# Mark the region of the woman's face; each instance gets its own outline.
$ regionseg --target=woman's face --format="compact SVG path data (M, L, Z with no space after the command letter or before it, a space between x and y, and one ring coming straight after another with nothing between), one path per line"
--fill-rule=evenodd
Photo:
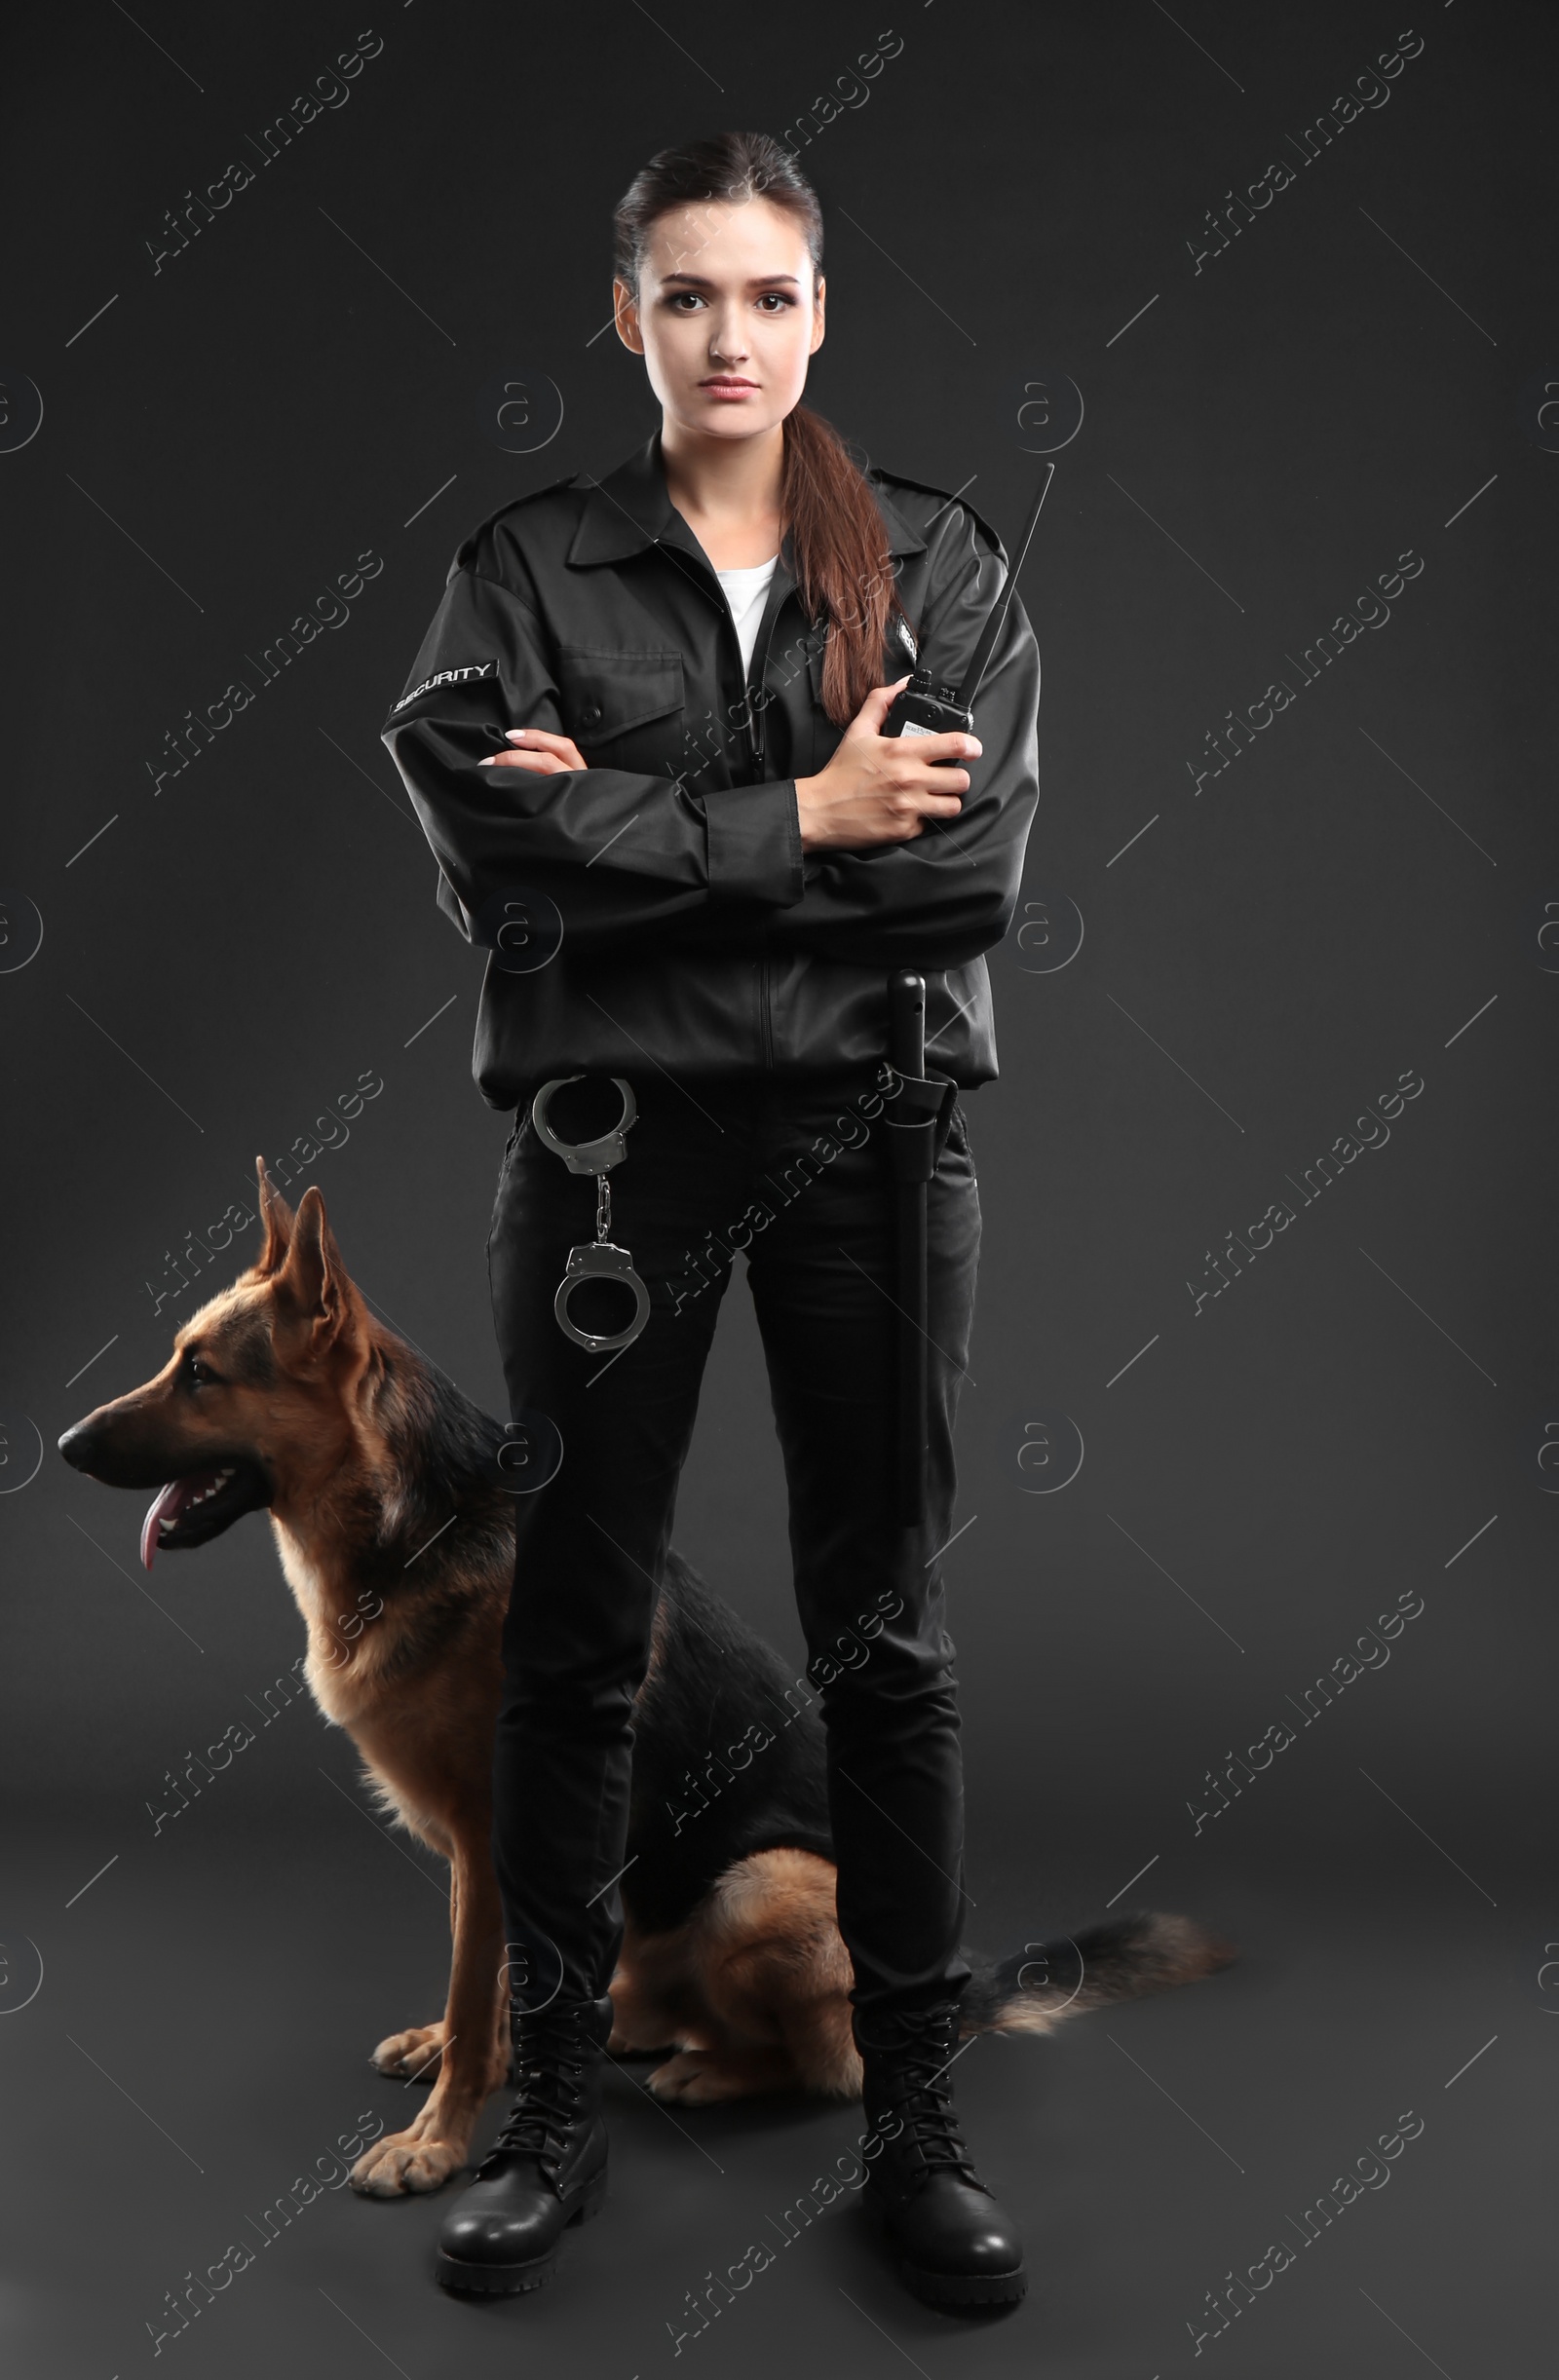
M801 400L809 359L823 340L823 282L814 291L812 261L797 219L763 198L742 203L702 202L665 214L651 227L636 302L623 281L613 283L617 326L626 345L645 358L648 377L668 423L704 436L741 440L775 429Z

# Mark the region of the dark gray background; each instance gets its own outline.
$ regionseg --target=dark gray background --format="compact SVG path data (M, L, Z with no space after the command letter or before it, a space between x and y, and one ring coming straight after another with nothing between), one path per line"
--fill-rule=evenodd
M52 1452L66 1423L154 1372L199 1289L153 1308L171 1258L369 1068L385 1087L314 1167L353 1271L384 1312L497 1411L482 1245L505 1127L467 1076L479 964L433 910L434 866L377 740L462 534L509 497L623 457L656 421L642 370L609 331L609 207L654 147L728 125L781 131L890 27L903 47L802 153L828 210L830 327L808 395L877 462L969 496L1010 541L1039 476L1033 384L1083 392L1022 587L1045 659L1041 799L1024 895L1086 928L1068 965L1036 972L1035 934L993 953L1004 1077L970 1104L988 1228L950 1589L966 1713L974 1939L998 1949L1134 1902L1194 1911L1241 1943L1242 1964L1204 1988L1084 2021L1054 2044L981 2042L960 2066L970 2133L1030 2240L1035 2290L1010 2320L959 2326L902 2297L852 2208L816 2223L696 2345L703 2369L1110 2374L1538 2372L1539 2067L1559 2004L1548 1819L1552 1491L1538 1453L1558 1408L1550 1213L1554 983L1538 933L1559 873L1551 808L1551 545L1559 458L1539 407L1555 381L1552 12L1540 7L1325 8L776 9L274 8L225 18L170 0L147 12L98 5L12 32L6 386L42 391L42 429L0 462L9 588L5 884L42 914L43 946L0 980L7 1076L5 1436L4 1531L10 1776L1 2043L11 2086L4 2324L29 2376L150 2370L148 2321L361 2107L398 2124L406 2097L362 2062L382 2032L437 2013L446 1949L433 1861L372 1827L349 1743L300 1703L158 1836L162 1771L245 1713L304 1641L260 1521L145 1580L134 1556L141 1505L74 1478ZM326 2198L165 2352L184 2373L505 2371L527 2350L613 2379L670 2370L682 2293L744 2250L856 2134L856 2111L774 2104L670 2118L614 2076L615 2199L540 2298L473 2310L434 2289L429 2242L445 2204ZM798 1664L779 1475L749 1306L729 1298L678 1520L678 1543ZM1187 2321L1409 2108L1423 2136L1239 2324L1194 2354ZM329 111L158 273L159 221L370 25L384 45ZM385 563L359 602L157 797L145 763L362 550ZM1366 1675L1198 1836L1203 1771L1261 1736L1400 1594L1424 1599L1384 1672ZM1195 792L1187 763L1409 548L1424 572L1232 768ZM500 452L478 403L493 376L554 382L565 416L542 452ZM1424 1092L1312 1207L1288 1184L1409 1068ZM1404 33L1424 48L1307 170L1291 140ZM1297 179L1198 273L1205 211L1283 159ZM1068 1417L1086 1452L1070 1486L1034 1496L1017 1451L1042 1417ZM1198 1313L1211 1252L1286 1195L1296 1223Z

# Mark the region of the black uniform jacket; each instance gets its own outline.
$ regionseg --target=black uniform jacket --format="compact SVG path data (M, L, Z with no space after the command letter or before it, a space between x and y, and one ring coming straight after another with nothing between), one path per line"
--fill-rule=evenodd
M467 937L488 947L474 1071L490 1106L513 1108L539 1077L657 1065L674 1076L837 1073L874 1064L886 1051L886 972L910 965L928 976L928 1064L968 1087L998 1072L984 952L1008 930L1037 798L1038 648L1015 595L974 708L981 745L962 812L904 844L803 853L794 779L822 770L841 737L819 703L823 629L802 614L785 537L760 624L749 685L723 588L665 488L659 433L601 482L581 473L500 510L457 551L438 609L383 735L439 863L438 904ZM920 662L937 682L959 683L1008 569L1001 539L961 500L874 469L866 474L886 524L897 586L919 652L897 628L887 640L879 682L889 684ZM571 736L589 766L555 774L479 766L522 725Z

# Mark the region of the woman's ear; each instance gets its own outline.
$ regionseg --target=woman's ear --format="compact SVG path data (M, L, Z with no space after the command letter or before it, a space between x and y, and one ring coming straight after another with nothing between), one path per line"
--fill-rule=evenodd
M823 342L826 281L819 276L816 285L813 331L808 354L816 354Z
M627 284L620 279L613 279L614 316L618 334L625 345L633 353L643 356L644 346L638 319L638 303Z

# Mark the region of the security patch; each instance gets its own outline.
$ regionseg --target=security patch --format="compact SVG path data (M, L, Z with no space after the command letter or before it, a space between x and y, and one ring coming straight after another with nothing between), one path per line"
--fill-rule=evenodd
M440 687L483 680L495 680L500 672L496 659L438 671L405 694L394 706L391 715L395 716L420 698Z

